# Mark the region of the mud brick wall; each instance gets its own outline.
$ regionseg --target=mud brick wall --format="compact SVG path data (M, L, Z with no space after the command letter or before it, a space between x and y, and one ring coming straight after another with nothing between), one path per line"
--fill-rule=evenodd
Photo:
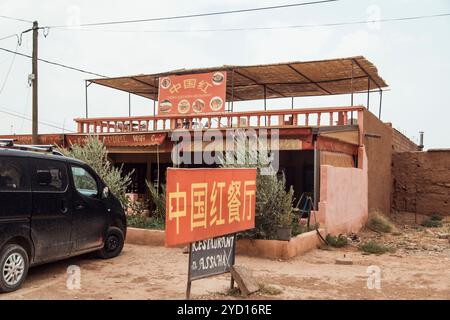
M393 192L392 197L392 209L398 211L415 212L421 214L429 215L436 213L443 216L450 215L450 149L442 149L440 150L431 150L424 152L406 152L394 153L392 157Z
M396 152L419 151L419 148L417 144L412 141L407 137L396 129L392 128L393 132L392 133L392 143L393 151Z
M385 214L390 214L391 208L391 189L392 185L391 168L392 144L392 139L393 131L391 126L379 120L375 115L368 111L364 111L364 140L368 161L368 206L369 212L376 210L380 211ZM379 136L378 138L366 136L369 134Z

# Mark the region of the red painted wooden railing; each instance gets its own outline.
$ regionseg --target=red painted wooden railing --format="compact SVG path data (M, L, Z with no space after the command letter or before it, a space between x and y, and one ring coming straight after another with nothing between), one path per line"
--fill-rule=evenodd
M314 108L290 109L263 111L230 112L196 115L169 115L126 117L92 118L79 118L74 120L77 122L78 133L119 133L132 132L167 131L179 128L191 129L226 128L248 128L269 127L273 128L294 127L313 127L357 124L358 118L365 107L359 106L351 107L336 107Z

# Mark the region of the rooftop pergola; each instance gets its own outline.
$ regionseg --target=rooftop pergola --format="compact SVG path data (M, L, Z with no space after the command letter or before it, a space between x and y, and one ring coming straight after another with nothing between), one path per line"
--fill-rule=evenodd
M112 88L150 99L156 102L158 98L159 79L164 76L190 74L218 71L227 72L227 101L232 105L228 110L233 111L233 102L265 99L303 97L308 96L323 96L347 94L351 94L351 105L353 105L353 94L367 92L367 104L369 108L369 93L374 91L382 93L384 88L389 87L379 75L376 67L363 56L314 61L300 61L272 64L243 66L229 65L208 68L182 69L161 73L86 80L86 118L88 113L87 94L87 87L93 83ZM381 100L380 98L379 118L381 114Z

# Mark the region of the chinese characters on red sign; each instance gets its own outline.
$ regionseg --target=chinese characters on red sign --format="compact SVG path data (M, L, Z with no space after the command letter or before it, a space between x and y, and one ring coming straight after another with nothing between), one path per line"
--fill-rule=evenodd
M256 169L185 169L167 168L166 210L166 246L173 246L211 238L254 228L255 220L256 174Z
M218 72L162 77L159 80L159 110L158 114L196 114L216 112L224 112L226 93L226 72L216 71Z

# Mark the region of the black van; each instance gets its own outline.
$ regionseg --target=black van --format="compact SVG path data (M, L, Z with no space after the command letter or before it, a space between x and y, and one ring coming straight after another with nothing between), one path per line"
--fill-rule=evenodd
M62 156L0 148L0 292L9 292L18 289L25 280L29 267L89 252L97 251L100 258L111 258L119 255L122 250L126 233L126 218L125 213L118 199L111 194L107 186L91 168L83 162Z

